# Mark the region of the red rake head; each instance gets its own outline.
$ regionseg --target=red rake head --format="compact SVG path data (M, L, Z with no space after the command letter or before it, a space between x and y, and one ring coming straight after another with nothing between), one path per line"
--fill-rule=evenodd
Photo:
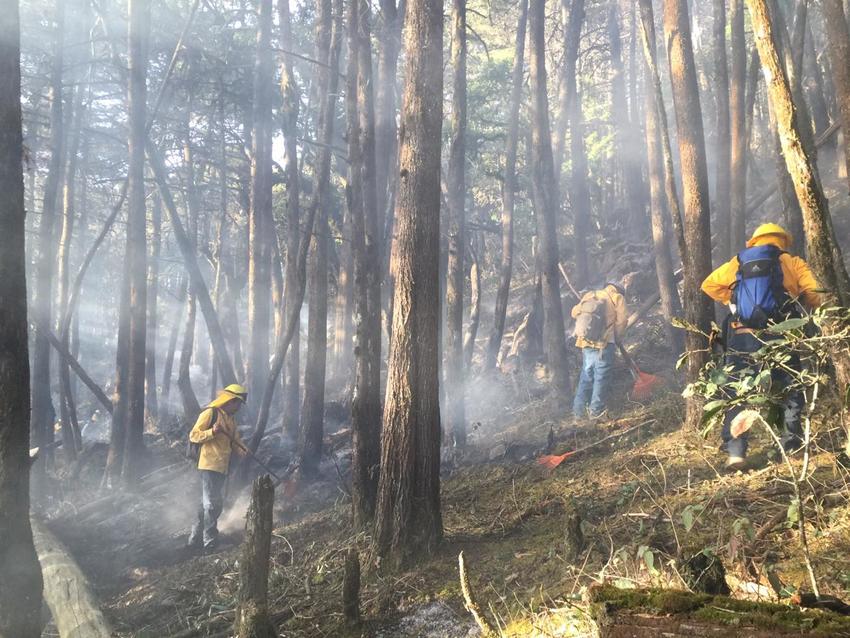
M576 451L570 451L561 455L545 455L538 458L537 463L547 469L554 469L564 461L568 457L572 455Z
M640 401L650 398L653 394L664 382L661 377L644 372L640 372L634 384L632 395L633 399Z

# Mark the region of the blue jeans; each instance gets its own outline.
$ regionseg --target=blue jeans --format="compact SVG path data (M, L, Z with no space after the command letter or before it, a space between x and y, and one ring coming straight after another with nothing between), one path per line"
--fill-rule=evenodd
M611 378L615 357L615 347L614 343L610 343L602 349L590 348L582 348L583 359L581 373L577 387L573 405L573 412L575 416L582 417L586 415L589 402L591 416L597 416L605 410L605 402Z
M222 511L223 505L223 491L226 475L218 472L207 470L200 470L201 480L201 505L197 514L197 521L191 532L189 540L189 545L198 545L203 541L204 547L208 547L215 543L218 536L217 521Z
M785 389L792 381L791 374L785 370L773 369L771 373L771 390L780 395L778 403L782 412L783 430L780 440L784 448L788 451L798 448L802 444L801 412L806 399L800 390L787 391ZM725 364L732 367L733 375L749 368L755 375L758 371L758 365L750 355L758 351L763 346L762 342L750 333L732 334L728 338ZM723 447L730 456L745 457L748 449L748 436L746 432L736 439L731 436L731 425L734 418L747 407L742 405L731 409L725 414L722 431ZM787 364L792 370L800 370L801 363L795 354Z

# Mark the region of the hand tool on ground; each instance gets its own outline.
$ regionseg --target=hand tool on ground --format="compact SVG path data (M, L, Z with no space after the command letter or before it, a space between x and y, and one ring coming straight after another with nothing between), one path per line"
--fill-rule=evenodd
M664 380L659 376L641 371L634 360L629 354L623 345L618 340L616 343L622 355L628 366L634 380L634 384L632 392L632 398L639 401L649 398L655 390L663 384Z
M539 457L536 462L540 465L550 470L555 468L569 457L575 455L593 448L608 440L622 436L642 426L654 422L654 418L638 424L621 431L611 434L583 447L575 449L559 455L544 455Z

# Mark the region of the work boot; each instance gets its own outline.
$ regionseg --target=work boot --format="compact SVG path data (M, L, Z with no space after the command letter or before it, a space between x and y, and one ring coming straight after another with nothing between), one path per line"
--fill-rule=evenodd
M733 455L729 455L725 465L726 471L732 472L743 471L746 467L747 463L745 457Z

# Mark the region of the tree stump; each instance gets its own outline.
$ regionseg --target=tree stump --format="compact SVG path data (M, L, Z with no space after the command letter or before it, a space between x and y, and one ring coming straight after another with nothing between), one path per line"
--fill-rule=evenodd
M669 638L733 638L744 636L751 638L776 638L788 636L850 636L850 619L833 613L804 612L790 606L737 600L732 598L674 590L624 590L609 586L593 587L587 594L591 614L597 624L600 638L655 638L660 635Z
M273 519L274 487L271 478L266 474L254 480L251 501L246 518L246 528L239 573L240 577L235 625L235 630L239 638L277 638L278 634L269 616L267 597L271 538Z
M43 594L61 638L110 638L112 631L102 614L96 599L90 589L86 578L68 551L42 523L33 517L31 521L35 547L41 565L44 585Z
M582 521L581 514L574 501L570 500L566 503L564 516L565 524L564 551L566 560L571 561L577 561L585 547L585 541L581 525Z
M354 626L360 622L360 565L359 556L357 550L352 548L346 556L344 571L343 586L342 592L343 600L343 610L346 621Z

